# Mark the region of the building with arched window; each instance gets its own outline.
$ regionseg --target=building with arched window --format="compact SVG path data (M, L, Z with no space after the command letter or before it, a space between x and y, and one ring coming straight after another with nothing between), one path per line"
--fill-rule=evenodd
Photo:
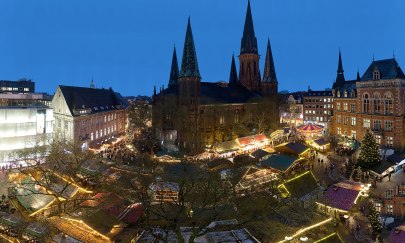
M405 148L405 76L398 63L395 58L373 61L361 78L358 72L356 80L348 81L344 80L341 57L339 54L339 60L338 75L332 89L332 93L334 97L334 109L331 130L332 135L339 136L343 136L360 140L362 139L366 129L372 130L378 143L384 147ZM348 96L337 95L347 92ZM348 107L348 109L337 109L340 107Z

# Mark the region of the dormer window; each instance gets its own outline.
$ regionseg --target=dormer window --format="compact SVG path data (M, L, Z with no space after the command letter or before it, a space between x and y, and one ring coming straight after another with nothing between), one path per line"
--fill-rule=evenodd
M344 97L346 98L348 94L346 90L344 92Z
M376 67L373 72L373 80L379 80L380 78L380 73L378 69Z
M340 97L340 91L337 92L337 97Z

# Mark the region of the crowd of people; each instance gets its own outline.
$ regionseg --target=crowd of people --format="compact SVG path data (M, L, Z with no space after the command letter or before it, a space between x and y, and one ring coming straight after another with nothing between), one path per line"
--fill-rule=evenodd
M100 155L105 159L114 160L120 160L124 162L132 162L134 161L136 156L135 155L134 151L133 151L127 147L127 143L124 139L120 141L111 145L100 152Z

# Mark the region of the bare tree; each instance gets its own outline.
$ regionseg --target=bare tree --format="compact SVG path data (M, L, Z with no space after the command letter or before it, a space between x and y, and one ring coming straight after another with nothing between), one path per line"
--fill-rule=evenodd
M27 197L37 194L45 196L49 199L50 203L34 212L31 212L30 216L35 216L49 207L53 207L57 210L52 210L53 214L68 214L76 210L80 203L87 199L87 194L92 193L92 190L88 188L89 182L95 183L99 181L100 177L96 174L83 176L83 171L89 163L97 163L97 158L91 151L83 151L79 145L75 143L71 143L59 140L53 140L49 146L35 146L18 152L18 157L25 162L27 166L16 167L15 173L23 180L18 181L15 187L11 188L11 194L16 197Z

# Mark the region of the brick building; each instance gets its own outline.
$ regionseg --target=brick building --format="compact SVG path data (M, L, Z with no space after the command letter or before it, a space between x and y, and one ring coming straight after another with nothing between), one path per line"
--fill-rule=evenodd
M119 94L110 89L102 89L66 86L60 85L57 89L53 98L51 105L53 109L55 122L54 129L55 136L66 139L68 141L79 142L83 148L96 146L104 142L125 132L126 119L125 103Z
M333 106L334 110L332 121L333 125L332 132L333 135L350 137L358 140L362 139L366 129L371 129L375 136L377 142L384 147L405 148L404 114L405 116L405 76L398 64L395 58L373 61L361 78L358 72L356 80L345 81L342 60L339 52L338 72L336 80L333 85L332 92L334 100Z
M402 185L398 185L393 189L391 189L387 190L383 193L374 201L377 211L384 215L394 216L395 217L404 218L405 216L405 183L400 184Z
M199 152L205 148L214 144L232 140L240 136L245 128L251 133L255 128L257 133L263 132L262 123L258 124L258 120L265 121L268 126L273 125L273 129L278 126L278 82L276 76L272 53L269 40L267 44L267 48L263 76L260 75L258 46L254 30L252 15L249 1L246 16L239 58L240 66L238 75L234 58L232 58L229 82L202 82L198 64L190 20L188 22L180 71L177 61L176 49L173 55L169 84L167 88L161 88L159 92L153 91L152 125L155 135L162 140L163 145L170 144L176 145L185 152Z

